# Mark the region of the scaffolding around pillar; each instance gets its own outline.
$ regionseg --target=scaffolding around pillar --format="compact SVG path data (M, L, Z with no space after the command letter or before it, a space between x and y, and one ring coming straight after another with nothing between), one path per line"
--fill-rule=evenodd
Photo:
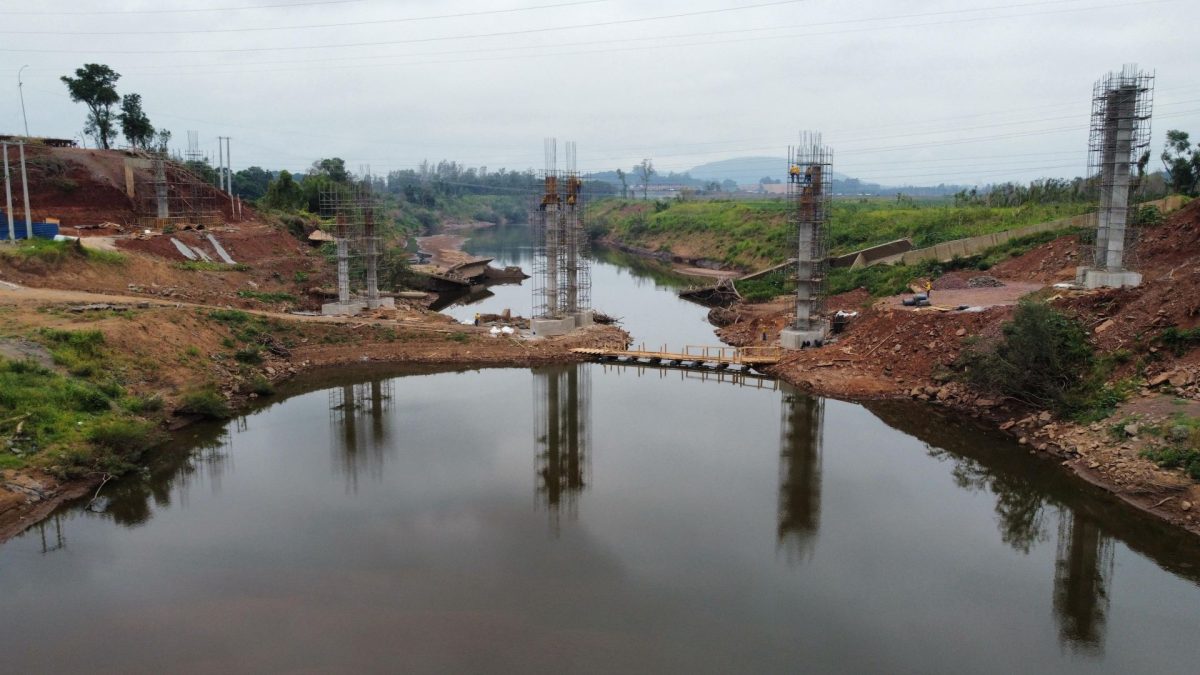
M559 335L592 323L590 263L586 230L583 217L584 203L583 182L576 168L576 151L574 142L567 143L566 172L559 173L557 166L557 140L551 138L544 141L546 167L543 179L543 188L532 214L535 243L533 267L533 317L530 328L539 336Z
M793 349L820 345L828 335L829 323L825 313L827 255L826 234L831 208L832 150L823 144L819 133L804 132L801 136L800 145L789 148L787 195L790 204L789 223L797 245L797 283L795 317L790 327L782 332L780 337L782 346Z
M1079 267L1078 280L1087 287L1114 286L1137 286L1141 275L1131 271L1137 264L1138 229L1132 217L1131 201L1136 184L1135 177L1139 159L1150 143L1154 74L1138 70L1135 65L1127 65L1119 72L1111 72L1094 84L1089 142L1089 181L1095 185L1099 195L1099 206L1094 225L1081 238L1083 267Z
M328 315L355 314L362 311L394 307L394 298L380 293L380 279L391 279L390 266L385 263L379 229L383 223L384 210L368 179L358 183L346 184L330 184L320 190L320 215L330 221L335 247L335 263L337 267L337 301L323 305L321 312Z

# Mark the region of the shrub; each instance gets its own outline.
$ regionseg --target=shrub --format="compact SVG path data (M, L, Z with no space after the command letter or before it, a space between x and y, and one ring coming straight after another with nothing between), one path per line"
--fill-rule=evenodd
M164 434L152 423L142 420L123 418L112 418L99 421L88 430L85 438L94 445L124 455L137 455L159 444L165 440Z
M250 392L259 396L268 396L275 393L275 389L272 383L265 377L261 375L256 375L250 380L248 388Z
M262 363L262 358L260 350L257 347L251 346L237 350L234 355L235 360L247 364L256 365Z
M189 392L183 396L178 412L185 414L197 415L212 419L225 419L231 416L231 412L223 396L214 389L209 388Z
M1017 306L1012 319L1002 327L1003 337L991 347L984 347L977 343L966 347L956 364L963 369L964 379L976 388L1010 397L1032 406L1053 409L1060 413L1075 411L1084 406L1091 392L1090 381L1095 360L1085 332L1078 322L1041 302L1025 300Z
M239 297L247 299L252 299L267 303L290 302L296 302L297 298L293 295L282 292L264 292L247 290L243 290L236 293Z
M123 402L123 407L130 412L136 414L142 414L161 411L164 406L164 402L162 398L156 394L149 395L135 396L130 397Z

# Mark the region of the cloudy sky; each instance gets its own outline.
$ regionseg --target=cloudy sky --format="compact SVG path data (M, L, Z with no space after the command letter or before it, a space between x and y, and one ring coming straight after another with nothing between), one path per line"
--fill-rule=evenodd
M1153 149L1157 155L1167 128L1182 128L1200 138L1200 3L1195 0L789 0L493 0L138 0L0 0L0 133L20 133L19 69L31 135L80 136L86 110L70 101L59 78L85 62L106 63L122 75L118 91L140 93L153 123L174 132L173 146L185 149L188 129L198 131L201 150L216 155L216 136L232 136L233 166L302 169L321 156L341 156L353 170L368 165L375 174L443 158L494 168L541 168L544 136L577 141L581 171L628 167L648 156L662 170L683 170L705 162L747 155L782 155L801 130L820 130L835 152L835 170L885 184L979 183L1084 174L1092 84L1102 75L1131 61L1156 73Z

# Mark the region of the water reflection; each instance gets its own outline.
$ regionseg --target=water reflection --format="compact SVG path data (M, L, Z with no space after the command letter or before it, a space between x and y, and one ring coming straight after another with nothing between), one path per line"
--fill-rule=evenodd
M1052 603L1061 645L1079 653L1099 653L1103 649L1106 618L1113 566L1113 542L1094 519L1065 499L1055 499L1057 495L1068 496L1076 493L1064 492L1051 468L1031 466L1023 453L1015 452L1009 443L989 442L988 434L967 422L897 404L877 403L865 406L890 425L913 435L926 443L928 454L936 459L953 462L951 474L958 487L975 491L989 491L996 497L995 510L1001 540L1020 553L1028 554L1039 544L1048 541L1047 511L1053 509L1059 516Z
M536 494L539 504L546 507L550 515L552 529L557 532L560 517L564 507L569 519L577 518L578 497L587 486L590 475L590 369L584 365L534 369L534 401Z
M825 406L824 399L798 393L786 386L782 401L777 530L779 547L786 551L790 562L810 557L814 548L820 523L822 467L822 452Z
M1114 565L1114 548L1110 539L1104 536L1098 524L1080 513L1064 511L1060 520L1054 578L1054 611L1059 627L1060 641L1076 652L1095 653L1102 651L1109 603L1109 591Z
M347 490L357 492L360 472L366 471L374 480L382 480L385 457L390 446L391 402L393 398L393 379L376 377L366 382L342 385L328 389L329 398L331 445L341 473L345 478Z

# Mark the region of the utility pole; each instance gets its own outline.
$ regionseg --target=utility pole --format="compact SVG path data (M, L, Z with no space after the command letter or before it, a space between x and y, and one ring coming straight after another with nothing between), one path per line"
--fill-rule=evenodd
M231 162L230 137L225 137L225 152L227 175L227 190L230 196L231 202L231 213L235 207L234 196L232 190L232 166Z
M30 209L28 184L25 159L24 146L25 142L20 142L18 145L20 153L20 164L22 180L26 226L26 235L27 239L32 240L33 236L32 223L32 215Z
M219 189L223 191L224 189L224 154L223 137L218 136L218 150L219 154L218 161L218 165L217 169L219 182Z
M3 151L4 178L5 182L6 204L6 213L8 229L8 238L11 242L15 238L14 219L12 209L12 196L10 172L8 156L8 143L6 142L1 144Z
M24 69L30 67L27 65L23 65L18 72L18 79L20 100L24 125L25 136L29 137L28 125L23 96L23 84L21 80L21 73Z

